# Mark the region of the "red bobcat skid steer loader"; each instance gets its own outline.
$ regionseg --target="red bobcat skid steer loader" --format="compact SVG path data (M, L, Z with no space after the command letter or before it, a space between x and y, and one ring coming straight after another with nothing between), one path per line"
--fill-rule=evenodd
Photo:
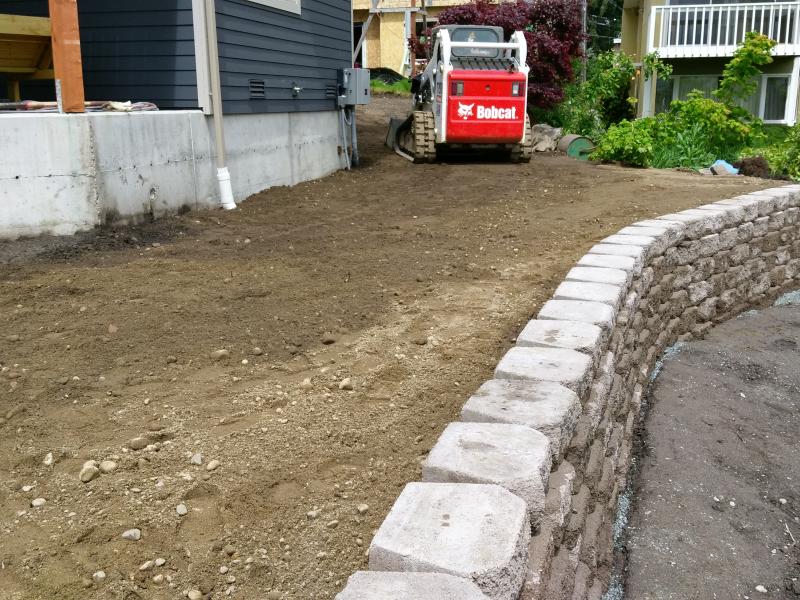
M448 25L434 28L432 32L433 46L431 58L424 72L412 81L413 109L408 119L391 119L387 142L397 153L416 163L434 162L438 149L496 149L508 153L512 162L529 162L532 152L531 129L527 113L527 82L529 69L526 63L527 45L522 32L514 32L509 42L503 42L503 28L482 26Z

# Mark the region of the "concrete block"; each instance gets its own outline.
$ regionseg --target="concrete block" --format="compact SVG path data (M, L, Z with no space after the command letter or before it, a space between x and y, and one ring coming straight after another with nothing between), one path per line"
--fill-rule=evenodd
M580 281L606 284L620 286L627 286L631 284L632 274L623 270L606 268L592 267L574 267L566 274L565 281Z
M549 300L544 304L537 317L542 320L575 321L597 325L606 331L612 331L616 315L613 307L599 302L572 300Z
M554 531L554 526L545 522L539 532L532 537L529 547L529 561L527 566L524 584L520 595L519 600L542 600L542 594L549 575L556 542Z
M595 365L603 347L609 335L599 327L590 323L569 321L539 320L530 320L517 338L517 345L525 347L552 347L570 349L589 355Z
M507 423L527 426L539 431L548 437L554 462L558 461L563 455L572 436L581 410L580 400L575 392L559 384L546 381L533 381L492 379L483 384L469 399L462 408L461 419L467 422Z
M536 381L549 381L561 384L577 393L579 397L583 396L591 380L593 368L593 362L589 356L572 350L557 348L531 347L514 347L509 350L496 366L495 377L499 379L522 379Z
M619 256L634 258L634 267L637 272L641 270L645 257L645 250L642 246L600 243L593 246L589 249L589 254Z
M406 485L373 539L369 551L369 570L375 571L439 572L472 580L491 600L515 600L520 592L525 575L530 537L530 529L525 502L500 486L479 484L415 483Z
M565 281L560 284L553 295L553 299L570 300L575 300L599 302L612 306L615 310L618 309L623 295L627 288L625 287L601 283L579 282L575 282Z
M487 596L471 581L450 575L438 573L414 573L358 571L349 578L345 589L336 596L334 600L488 600Z
M548 438L538 431L522 425L468 422L456 422L448 425L430 452L422 468L423 481L445 483L480 483L500 485L525 501L532 528L538 526L544 507L551 465L551 455Z
M596 267L617 269L625 271L633 275L637 275L640 270L635 259L628 256L618 256L607 254L590 254L585 255L578 260L577 265L587 267Z

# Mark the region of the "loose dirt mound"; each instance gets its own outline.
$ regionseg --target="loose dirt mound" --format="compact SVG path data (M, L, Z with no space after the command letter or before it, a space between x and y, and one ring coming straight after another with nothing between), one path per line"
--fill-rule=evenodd
M420 476L420 463L446 423L456 418L465 399L486 378L523 323L534 313L574 261L596 241L628 223L769 185L764 181L597 166L547 154L524 166L475 161L456 164L412 165L381 148L387 116L404 112L406 99L379 98L361 115L364 168L291 188L272 189L250 199L235 212L195 212L135 228L102 230L67 240L41 239L0 245L0 487L0 596L11 599L172 598L187 590L246 598L332 598L352 571L364 567L369 540L404 484ZM78 477L85 461L113 460L118 468L83 484ZM122 533L137 528L140 541L123 540ZM53 466L42 463L52 452Z

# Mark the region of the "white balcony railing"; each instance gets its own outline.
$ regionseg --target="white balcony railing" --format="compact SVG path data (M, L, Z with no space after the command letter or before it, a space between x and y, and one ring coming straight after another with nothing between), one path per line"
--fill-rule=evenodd
M757 31L778 42L772 55L800 55L800 2L787 2L658 6L651 9L648 36L648 52L657 51L662 58L701 57L730 57L749 31Z

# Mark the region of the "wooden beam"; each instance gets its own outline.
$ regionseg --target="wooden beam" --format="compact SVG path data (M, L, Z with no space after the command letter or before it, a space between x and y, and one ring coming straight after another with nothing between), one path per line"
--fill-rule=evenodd
M7 83L8 96L11 101L18 102L21 100L20 92L20 88L19 81L13 80L8 80Z
M80 41L77 0L48 0L52 33L53 60L55 73L57 95L60 88L60 99L63 112L72 113L81 113L85 111L85 102Z
M0 14L0 34L27 36L31 36L50 37L51 33L50 19L42 17L35 17Z

